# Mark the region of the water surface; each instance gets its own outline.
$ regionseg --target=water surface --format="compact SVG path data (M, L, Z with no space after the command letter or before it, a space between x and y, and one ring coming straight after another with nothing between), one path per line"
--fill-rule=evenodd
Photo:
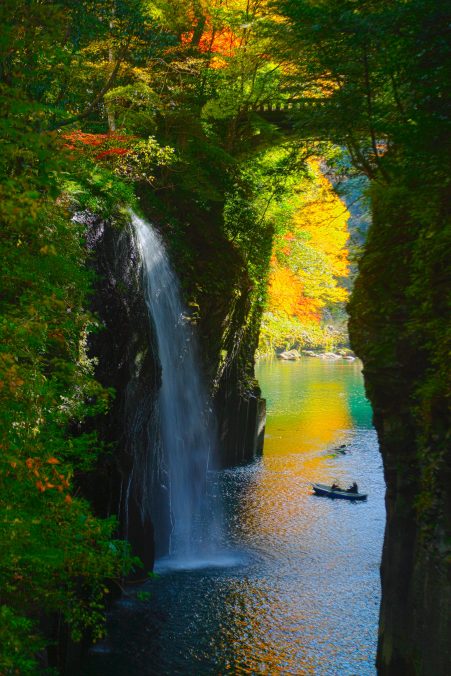
M188 570L165 570L163 564L158 577L120 600L109 617L109 641L96 647L83 673L90 675L132 676L186 674L301 674L353 676L374 675L380 593L379 570L385 515L383 478L376 436L371 424L371 408L364 395L360 362L327 362L307 357L299 362L267 362L258 364L257 375L268 402L268 418L264 457L251 465L213 474L209 478L209 489L213 495L222 495L225 506L226 532L220 556ZM366 504L333 500L312 496L309 481L329 483L335 480L345 485L356 479L360 489L370 495ZM346 443L350 451L344 455L333 453L330 448ZM151 593L150 599L136 597L142 591Z

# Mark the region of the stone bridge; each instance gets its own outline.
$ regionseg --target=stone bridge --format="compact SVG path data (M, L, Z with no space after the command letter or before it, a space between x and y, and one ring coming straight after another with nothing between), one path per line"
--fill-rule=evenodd
M328 100L323 97L313 97L309 98L294 98L276 102L267 102L252 104L247 107L246 112L249 113L255 112L272 124L274 124L281 128L289 130L293 129L295 118L300 118L299 113L309 113L318 112L327 104Z
M302 111L307 109L318 108L323 106L327 103L327 99L317 97L315 98L303 98L289 99L275 103L268 102L253 104L248 107L249 111L266 114L274 112L275 113L289 113L295 111Z

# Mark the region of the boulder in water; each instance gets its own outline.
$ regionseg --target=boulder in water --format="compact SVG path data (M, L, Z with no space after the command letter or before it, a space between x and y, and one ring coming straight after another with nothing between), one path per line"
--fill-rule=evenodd
M292 349L294 350L285 351L279 354L278 355L279 358L283 360L292 360L292 361L300 359L301 355L296 349Z

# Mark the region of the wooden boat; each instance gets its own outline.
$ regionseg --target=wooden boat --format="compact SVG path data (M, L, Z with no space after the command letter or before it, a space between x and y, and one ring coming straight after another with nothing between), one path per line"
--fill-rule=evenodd
M346 490L334 488L333 490L331 486L317 483L312 483L313 489L316 495L329 497L334 499L336 498L340 499L355 500L366 500L367 494L352 492Z

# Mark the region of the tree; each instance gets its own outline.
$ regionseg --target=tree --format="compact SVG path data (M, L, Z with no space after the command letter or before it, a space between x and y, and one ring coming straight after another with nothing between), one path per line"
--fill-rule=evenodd
M443 143L447 125L447 101L441 94L447 76L445 63L449 54L449 44L446 39L447 8L438 0L416 0L404 3L382 2L329 1L320 3L309 0L280 0L274 4L288 19L279 32L284 46L297 66L291 83L298 96L314 88L325 102L312 119L309 127L317 134L347 146L355 165L372 179L390 180L400 161L407 169L407 153L415 152L416 160L430 166L431 154L444 156ZM422 80L420 73L428 73Z
M387 501L387 523L382 564L382 599L378 662L379 673L439 673L449 668L449 615L445 599L449 598L449 561L444 554L449 540L449 472L450 462L447 418L449 407L448 367L444 346L449 344L449 328L445 319L449 302L449 287L445 281L449 263L445 258L450 246L449 204L450 200L449 123L449 7L439 0L321 2L281 0L276 5L287 18L285 29L286 44L299 69L313 86L327 88L319 114L308 121L310 132L347 146L355 167L371 179L370 192L373 218L350 305L350 341L364 361L367 393L372 403L388 482Z
M134 564L127 544L115 539L116 521L97 519L85 500L75 495L74 476L92 466L102 448L95 434L76 433L85 418L104 411L111 395L94 379L94 366L87 353L87 335L96 328L96 319L87 310L92 277L88 270L83 226L71 219L73 203L68 186L76 180L83 182L88 197L99 206L108 191L111 202L131 195L110 173L103 173L104 184L99 187L98 178L82 160L77 162L55 133L48 132L57 113L72 115L85 107L87 93L66 101L64 91L75 80L74 63L89 41L101 34L104 3L76 3L4 2L1 8L4 30L0 53L0 96L2 153L0 163L0 253L3 263L0 308L0 590L0 671L6 673L37 673L36 654L51 639L38 631L42 614L57 615L66 622L76 640L86 630L95 638L102 634L107 581L121 578Z
M283 224L275 238L269 285L267 311L263 318L263 327L260 350L265 352L270 342L273 347L293 347L302 345L330 347L332 335L330 329L331 313L336 307L341 310L349 292L344 286L349 270L347 246L348 237L347 224L349 213L345 206L333 191L327 179L322 173L318 161L309 160L311 176L301 180L296 197L290 196L291 207L287 222L282 209L274 213L282 216Z

